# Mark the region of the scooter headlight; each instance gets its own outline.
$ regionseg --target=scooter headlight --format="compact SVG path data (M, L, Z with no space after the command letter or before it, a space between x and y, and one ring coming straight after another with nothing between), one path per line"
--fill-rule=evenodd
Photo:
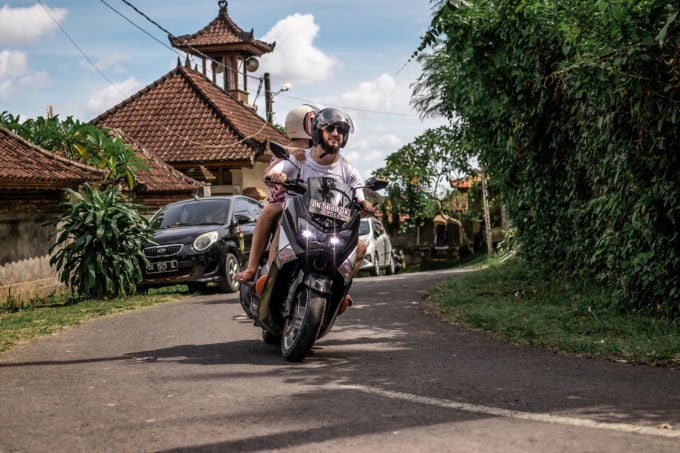
M316 243L325 245L335 249L344 247L347 243L351 232L333 233L325 233L319 230L305 219L299 219L298 224L301 237L308 243Z

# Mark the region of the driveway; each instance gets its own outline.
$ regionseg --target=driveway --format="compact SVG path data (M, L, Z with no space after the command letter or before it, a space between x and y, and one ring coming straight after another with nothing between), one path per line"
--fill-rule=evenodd
M276 347L264 344L259 332L243 314L235 295L205 295L95 320L55 335L38 339L0 355L0 452L243 451L363 451L618 452L627 451L680 452L680 375L675 370L588 359L503 344L483 334L447 325L421 309L420 301L428 288L446 278L456 278L455 271L436 272L358 279L351 290L355 303L340 319L333 331L319 342L306 361L298 365L284 361Z

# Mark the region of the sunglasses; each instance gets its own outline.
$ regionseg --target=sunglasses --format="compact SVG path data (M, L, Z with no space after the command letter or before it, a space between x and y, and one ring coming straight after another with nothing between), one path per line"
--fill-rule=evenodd
M343 125L332 124L325 127L324 128L325 131L330 134L331 133L335 130L337 130L338 134L345 135L349 132L349 131L348 127Z

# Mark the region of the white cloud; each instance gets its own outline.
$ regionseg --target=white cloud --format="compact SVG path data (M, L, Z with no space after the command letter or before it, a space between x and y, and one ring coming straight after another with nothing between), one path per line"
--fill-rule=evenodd
M373 170L384 166L386 157L415 139L426 127L435 127L446 122L442 119L421 121L409 105L411 91L407 80L398 81L388 74L384 73L372 80L360 82L352 89L339 95L339 104L349 111L355 123L356 131L350 140L344 154L361 173L364 178L369 177Z
M374 80L370 81L361 82L355 90L341 94L341 104L359 109L376 110L391 110L393 106L393 98L397 85L396 81L389 75L384 73Z
M11 93L15 79L25 73L27 69L27 55L21 51L16 51L2 50L0 53L0 99L7 98Z
M88 111L94 114L100 114L112 107L123 100L126 99L140 89L142 85L133 77L131 77L126 80L113 86L109 86L91 96L88 102Z
M7 4L0 8L0 45L35 41L54 30L57 26L55 22L61 22L67 15L67 10L62 8L49 8L36 4L27 8L10 8Z
M104 58L103 58L95 62L94 64L97 69L103 72L115 73L119 74L125 72L125 66L123 63L127 61L127 58L122 55L118 53L113 53ZM94 69L91 63L84 59L79 61L79 65L87 69Z
M40 71L28 74L20 78L22 86L25 86L33 88L43 88L48 86L52 83L48 73Z
M19 51L14 51L4 50L0 52L0 79L17 77L26 71L27 67L27 56L25 52Z
M0 79L0 99L7 97L9 92L11 88L11 81L9 80L4 80L4 81Z
M286 82L297 83L316 82L326 80L332 77L332 70L338 61L327 55L312 44L319 33L319 27L314 21L314 16L310 14L301 14L297 13L281 20L265 35L260 39L266 42L277 42L274 52L262 56L260 67L275 75L277 79Z

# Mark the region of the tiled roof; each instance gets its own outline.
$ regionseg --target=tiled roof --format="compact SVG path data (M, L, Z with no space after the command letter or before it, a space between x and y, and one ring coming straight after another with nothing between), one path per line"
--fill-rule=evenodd
M464 191L471 188L474 183L480 181L479 177L463 177L465 178L451 179L449 180L450 186L459 190Z
M0 125L0 189L60 189L66 187L76 187L81 183L100 180L104 177L104 172L94 167L65 158L31 143Z
M253 38L253 31L245 32L237 25L233 22L227 13L226 7L220 9L218 16L211 22L201 30L193 34L176 37L170 37L170 41L173 46L189 53L197 54L197 50L203 52L215 52L239 50L245 50L247 53L258 56L270 52L274 49L275 43L270 44Z
M126 135L170 164L182 163L239 162L250 161L265 150L265 144L268 139L288 144L288 138L256 114L253 110L237 101L214 84L199 72L183 66L179 66L167 74L116 106L92 120L96 126L123 129Z
M146 192L159 192L174 193L179 192L192 193L199 189L203 184L185 175L164 162L157 156L153 153L126 136L124 132L118 129L112 129L108 134L113 138L118 138L135 152L137 156L146 159L149 170L141 169L136 174L137 191Z

